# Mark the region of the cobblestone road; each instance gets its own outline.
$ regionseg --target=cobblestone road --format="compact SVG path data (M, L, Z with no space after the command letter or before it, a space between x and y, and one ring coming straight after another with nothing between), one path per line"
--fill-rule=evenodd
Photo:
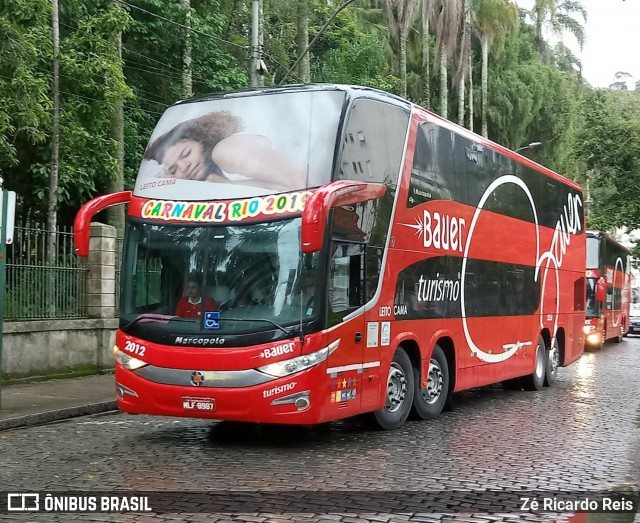
M175 503L171 493L151 501L179 508L181 513L140 514L67 514L7 515L5 521L248 521L255 522L340 521L346 523L396 521L588 521L571 517L571 513L539 514L519 512L509 499L521 489L537 496L554 491L584 498L587 491L637 489L640 482L640 338L631 338L619 345L607 344L602 352L585 354L578 362L561 371L555 387L540 392L506 391L499 385L456 395L454 410L431 422L410 421L400 430L385 432L372 431L356 419L314 428L244 426L195 420L108 414L0 433L0 491L66 491L100 492L124 489L185 493ZM243 506L238 500L225 506L232 514L223 514L199 492L224 490L253 494ZM419 509L398 513L397 505L407 499L440 499L450 510ZM588 515L589 523L615 520L610 516ZM446 515L473 502L471 513ZM640 521L640 516L626 515L616 521Z

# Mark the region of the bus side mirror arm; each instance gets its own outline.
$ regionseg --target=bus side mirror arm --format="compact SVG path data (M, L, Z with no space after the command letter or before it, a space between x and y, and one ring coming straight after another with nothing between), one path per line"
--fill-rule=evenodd
M387 188L384 184L353 181L335 181L322 186L311 195L307 201L302 216L301 240L303 253L311 253L319 251L322 247L329 211L333 208L381 198L386 192Z
M76 254L83 257L88 256L89 252L90 228L92 218L97 213L111 206L123 203L127 203L131 200L132 191L123 191L115 193L99 196L89 201L82 206L78 212L74 221L74 245Z

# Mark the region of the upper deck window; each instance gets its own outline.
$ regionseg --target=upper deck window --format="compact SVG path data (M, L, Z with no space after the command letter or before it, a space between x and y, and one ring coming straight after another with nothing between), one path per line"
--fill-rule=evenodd
M409 121L409 113L404 109L391 104L376 100L363 98L355 100L348 114L348 120L344 131L339 178L341 179L380 183L397 184Z

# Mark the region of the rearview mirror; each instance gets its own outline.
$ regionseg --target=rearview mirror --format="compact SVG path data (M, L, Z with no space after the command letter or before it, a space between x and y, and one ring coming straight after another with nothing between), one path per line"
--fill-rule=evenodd
M84 204L78 212L74 221L74 242L76 254L83 257L88 256L89 250L90 230L91 220L95 214L111 206L124 203L128 203L131 199L132 191L122 191L116 193L108 194L96 197Z
M328 214L330 209L380 198L385 194L387 188L385 184L351 181L334 181L319 188L310 196L305 205L302 217L301 239L302 243L302 252L307 253L318 252L321 248L324 237Z
M597 282L596 285L596 301L599 302L604 302L606 297L606 283L603 277L600 277Z

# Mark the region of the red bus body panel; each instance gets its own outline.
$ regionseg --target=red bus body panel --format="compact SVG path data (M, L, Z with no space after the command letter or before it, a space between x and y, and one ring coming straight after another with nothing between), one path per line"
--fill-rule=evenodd
M607 235L599 232L591 233L599 236L601 247L598 252L597 267L588 267L586 271L587 279L600 281L605 289L605 298L599 301L600 305L600 313L594 317L588 315L585 319L585 332L587 336L585 342L587 348L599 348L606 340L613 340L618 341L628 333L631 299L631 286L632 280L628 263L629 250ZM620 256L616 255L611 259L605 259L602 250L615 250ZM620 302L617 306L614 294L620 294Z

